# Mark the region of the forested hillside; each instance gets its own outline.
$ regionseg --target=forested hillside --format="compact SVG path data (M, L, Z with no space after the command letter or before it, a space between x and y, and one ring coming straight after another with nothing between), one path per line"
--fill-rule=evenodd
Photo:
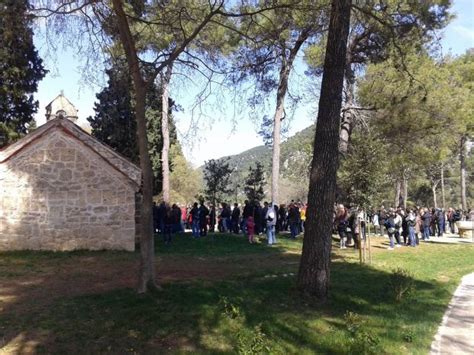
M281 199L280 203L284 203L292 199L306 200L308 185L307 177L311 156L312 142L315 126L312 125L297 133L282 143L281 156L280 160L281 168ZM234 192L230 194L229 199L241 201L245 200L244 191L245 180L248 175L250 167L254 167L258 161L263 165L267 184L265 189L266 199L270 198L270 191L269 184L271 177L271 160L272 152L271 147L262 145L245 151L236 155L221 158L220 160L227 160L233 172L231 178L231 190ZM203 166L198 169L202 170Z

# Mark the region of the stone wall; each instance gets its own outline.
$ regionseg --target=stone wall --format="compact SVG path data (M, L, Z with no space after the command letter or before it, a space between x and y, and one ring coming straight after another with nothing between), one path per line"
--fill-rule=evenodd
M0 164L0 250L8 250L31 249L36 250L111 249L134 250L135 230L135 195L136 185L126 176L108 163L81 141L57 129L52 131L24 148L8 160Z

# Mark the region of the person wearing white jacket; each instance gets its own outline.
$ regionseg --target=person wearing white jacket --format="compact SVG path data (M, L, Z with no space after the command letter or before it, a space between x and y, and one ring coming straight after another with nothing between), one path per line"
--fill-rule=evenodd
M400 214L400 213L395 212L394 222L395 224L395 234L394 234L396 242L397 242L396 247L401 247L400 238L401 231L402 227L402 217Z
M269 206L267 211L265 217L267 228L267 235L268 245L272 245L276 243L275 227L276 223L276 216L273 204Z

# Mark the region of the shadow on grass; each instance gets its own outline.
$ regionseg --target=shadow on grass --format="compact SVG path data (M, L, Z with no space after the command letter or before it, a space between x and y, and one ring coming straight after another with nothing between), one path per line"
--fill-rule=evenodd
M5 306L0 313L0 337L5 345L15 343L18 354L28 352L76 353L173 352L186 351L210 353L235 352L242 344L238 342L242 334L255 334L256 326L261 325L266 340L274 353L347 353L347 337L343 317L347 310L357 313L368 320L367 328L382 337L388 353L395 350L403 340L403 329L423 330L439 321L450 296L446 286L433 281L429 282L414 280L417 292L414 298L400 304L393 303L389 298L386 289L391 272L374 269L366 266L344 261L335 261L332 267L331 301L325 306L315 305L300 297L294 289L295 279L291 277L266 278L261 276L234 278L226 281L174 282L163 285L163 290L152 294L138 295L131 289L119 289L100 294L60 298L45 306L31 307L31 311L18 317L13 307ZM35 302L24 295L22 288L10 291L17 296L16 302ZM420 337L419 346L426 347L426 339ZM293 260L293 255L282 255L283 260ZM183 241L182 250L187 250L187 241ZM275 248L267 253L276 253L280 250ZM226 302L231 305L232 312L225 306Z

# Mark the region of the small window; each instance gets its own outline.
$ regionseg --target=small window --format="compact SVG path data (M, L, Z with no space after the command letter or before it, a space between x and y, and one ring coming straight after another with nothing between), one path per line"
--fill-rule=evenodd
M56 117L59 118L63 119L66 118L66 112L64 110L60 110L56 112Z

